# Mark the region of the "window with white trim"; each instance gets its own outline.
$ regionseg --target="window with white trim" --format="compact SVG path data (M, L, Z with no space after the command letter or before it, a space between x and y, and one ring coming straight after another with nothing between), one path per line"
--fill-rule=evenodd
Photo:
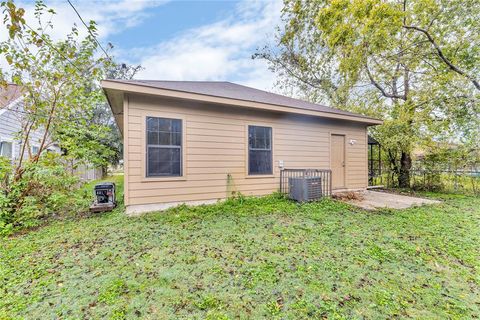
M154 117L147 117L146 120L146 176L153 177L182 176L182 120L178 119L174 119Z
M9 159L12 159L13 155L13 146L12 142L6 141L0 141L0 156L3 156Z
M272 127L254 126L248 126L248 175L256 175L271 174L273 173L272 144Z

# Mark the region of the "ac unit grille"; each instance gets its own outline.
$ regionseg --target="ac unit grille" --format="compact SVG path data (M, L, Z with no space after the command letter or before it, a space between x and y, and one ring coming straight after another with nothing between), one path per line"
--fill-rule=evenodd
M319 200L322 196L322 181L320 177L299 177L297 178L289 178L289 194L290 198L300 202Z
M321 183L320 178L316 178L316 179L312 181L312 179L307 179L307 185L308 195L308 199L317 199L321 197Z

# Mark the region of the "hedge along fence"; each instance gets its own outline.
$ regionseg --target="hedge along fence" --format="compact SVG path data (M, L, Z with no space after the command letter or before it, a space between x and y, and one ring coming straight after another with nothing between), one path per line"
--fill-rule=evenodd
M416 189L432 191L443 191L469 194L480 195L480 171L438 170L414 170L412 174L411 185L413 189Z
M436 191L467 194L480 196L480 170L441 170L415 169L411 171L410 188L415 190ZM381 175L376 176L373 180L372 185L382 185L388 188L394 188L398 187L398 180L397 176L392 170L384 169Z

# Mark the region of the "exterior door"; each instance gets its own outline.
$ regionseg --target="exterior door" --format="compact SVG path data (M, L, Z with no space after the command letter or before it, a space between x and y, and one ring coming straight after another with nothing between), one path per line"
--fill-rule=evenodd
M331 156L332 184L332 188L335 189L346 188L345 181L345 135L331 135Z

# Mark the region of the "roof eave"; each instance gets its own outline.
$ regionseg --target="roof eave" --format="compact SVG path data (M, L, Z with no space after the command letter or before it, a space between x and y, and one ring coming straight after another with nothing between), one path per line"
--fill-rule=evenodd
M352 121L366 124L367 125L378 125L383 123L382 120L360 116L338 114L333 112L327 112L297 108L273 104L221 97L203 94L167 89L163 89L148 85L149 84L135 84L112 80L103 80L100 85L105 89L119 90L133 93L137 93L176 98L222 104L232 105L244 107L281 112L297 114L314 116L332 119Z

